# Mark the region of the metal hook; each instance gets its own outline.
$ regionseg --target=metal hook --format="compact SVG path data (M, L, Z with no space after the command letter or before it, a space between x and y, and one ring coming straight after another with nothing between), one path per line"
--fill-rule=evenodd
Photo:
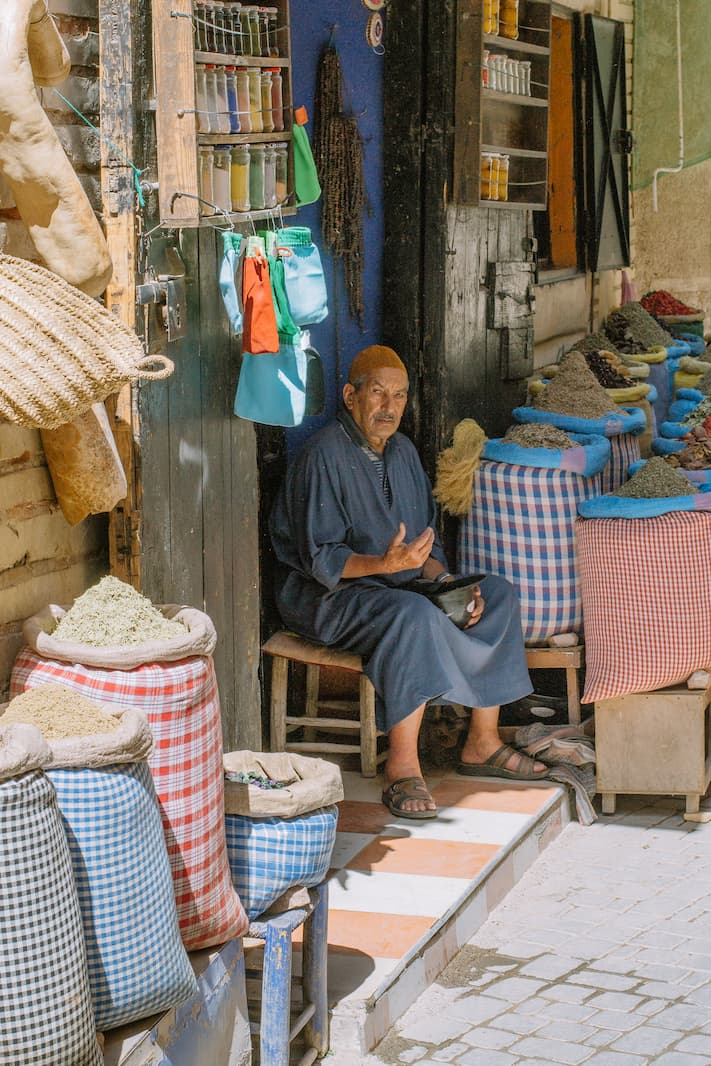
M170 210L173 211L175 201L179 198L190 198L206 205L212 208L214 214L218 214L222 216L230 231L234 231L235 227L234 223L230 215L225 209L206 199L197 195L177 191L173 193L170 203Z

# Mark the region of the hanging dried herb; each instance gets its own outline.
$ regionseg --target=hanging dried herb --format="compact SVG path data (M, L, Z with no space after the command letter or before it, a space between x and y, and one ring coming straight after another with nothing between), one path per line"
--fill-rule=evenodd
M363 236L362 215L366 200L363 160L363 146L356 118L344 113L342 97L342 72L336 48L328 46L319 62L314 129L314 154L322 195L322 230L325 243L334 256L342 261L350 312L363 327L363 300L362 281L363 259Z

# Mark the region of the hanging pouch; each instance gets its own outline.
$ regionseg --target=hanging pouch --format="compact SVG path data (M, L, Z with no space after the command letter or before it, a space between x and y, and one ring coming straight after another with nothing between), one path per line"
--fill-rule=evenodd
M243 239L241 235L231 232L223 232L222 236L223 244L223 255L220 266L219 279L219 286L224 304L231 327L236 334L242 333L243 325L243 315L240 253L242 249Z
M249 255L249 249L244 261L242 286L244 311L243 344L244 352L256 355L277 352L279 345L278 332L267 258L257 250L257 254Z
M292 227L278 232L277 250L283 266L285 286L292 317L298 326L306 326L319 323L327 317L328 311L326 285L319 250L311 240L310 230L303 227Z
M268 259L274 304L277 322L277 328L280 335L285 334L289 336L294 336L300 333L299 327L292 318L284 282L284 270L282 260L269 254Z
M323 373L319 355L310 345L307 332L293 336L281 334L279 351L258 356L244 352L234 407L235 414L250 421L289 428L300 425L305 418L318 413L323 409L324 395Z
M308 120L308 116L306 108L302 106L294 110L294 121L292 130L294 161L294 175L295 191L298 207L315 202L321 197L321 189L310 143L304 127Z

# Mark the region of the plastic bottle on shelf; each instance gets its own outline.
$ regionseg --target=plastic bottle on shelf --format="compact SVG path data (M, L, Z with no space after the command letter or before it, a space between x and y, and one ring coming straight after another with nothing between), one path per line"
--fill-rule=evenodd
M213 166L213 203L227 213L231 212L231 152L229 144L214 147Z
M201 216L212 215L214 211L211 205L214 201L213 177L214 163L214 151L211 145L200 145L198 151L198 161L199 195L201 199L199 210Z
M230 171L231 183L231 206L233 211L242 212L250 211L249 187L250 179L250 145L236 145L231 150L231 167Z
M241 9L242 5L237 0L233 0L232 5L232 54L236 56L241 56L244 54L242 26L241 19Z
M274 132L274 126L272 104L272 73L270 69L263 69L260 76L261 106L262 127L264 132Z
M480 200L490 199L491 195L491 154L485 152L481 154L480 173Z
M482 60L481 81L482 87L489 87L489 71L488 67L489 59L489 51L486 49L482 49Z
M259 133L263 132L262 116L261 109L261 72L259 68L250 68L246 69L249 79L249 103L251 126L252 133Z
M278 143L274 145L275 153L275 183L277 202L280 205L286 201L288 192L288 148L286 143Z
M202 4L204 22L203 25L203 47L206 52L214 53L216 51L215 44L215 35L214 6L212 0L205 0Z
M238 111L241 133L248 133L252 131L250 102L249 79L248 69L240 66L236 71L236 86Z
M248 7L250 42L251 49L250 54L254 57L261 57L262 53L261 48L260 37L259 13L257 6Z
M281 68L276 68L271 68L271 97L272 119L273 127L274 131L284 131L283 84Z
M229 134L231 131L231 123L227 87L227 81L225 68L218 65L215 69L216 99L217 103L216 132Z
M206 75L206 69L204 64L195 64L195 95L196 119L197 129L199 133L211 133L210 113L210 105L208 99Z
M229 65L224 68L226 81L228 107L230 126L230 133L235 134L241 132L237 93L236 70L234 66Z
M262 210L265 206L265 151L263 145L250 145L249 197L252 210Z
M531 96L531 61L521 60L519 63L520 90L523 95Z
M225 45L225 54L230 55L235 55L235 50L233 28L234 13L232 0L223 0L223 30Z
M195 0L193 7L193 24L194 46L195 51L205 51L204 32L204 3L200 0Z
M271 57L279 57L280 53L278 37L278 9L274 7L267 7L268 17L268 50L267 54Z

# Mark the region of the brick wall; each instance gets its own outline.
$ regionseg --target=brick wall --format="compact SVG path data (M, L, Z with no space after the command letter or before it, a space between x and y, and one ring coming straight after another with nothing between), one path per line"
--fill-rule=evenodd
M70 528L58 507L42 449L39 432L0 422L0 701L5 697L12 662L21 642L21 622L47 602L67 603L108 570L107 557L106 516L96 516ZM99 116L97 0L55 0L49 3L72 57L72 72L59 90L96 124ZM41 91L42 101L93 205L100 212L99 139L50 88ZM9 190L0 186L0 251L25 258L35 258L34 247L21 221L1 216L13 207Z

